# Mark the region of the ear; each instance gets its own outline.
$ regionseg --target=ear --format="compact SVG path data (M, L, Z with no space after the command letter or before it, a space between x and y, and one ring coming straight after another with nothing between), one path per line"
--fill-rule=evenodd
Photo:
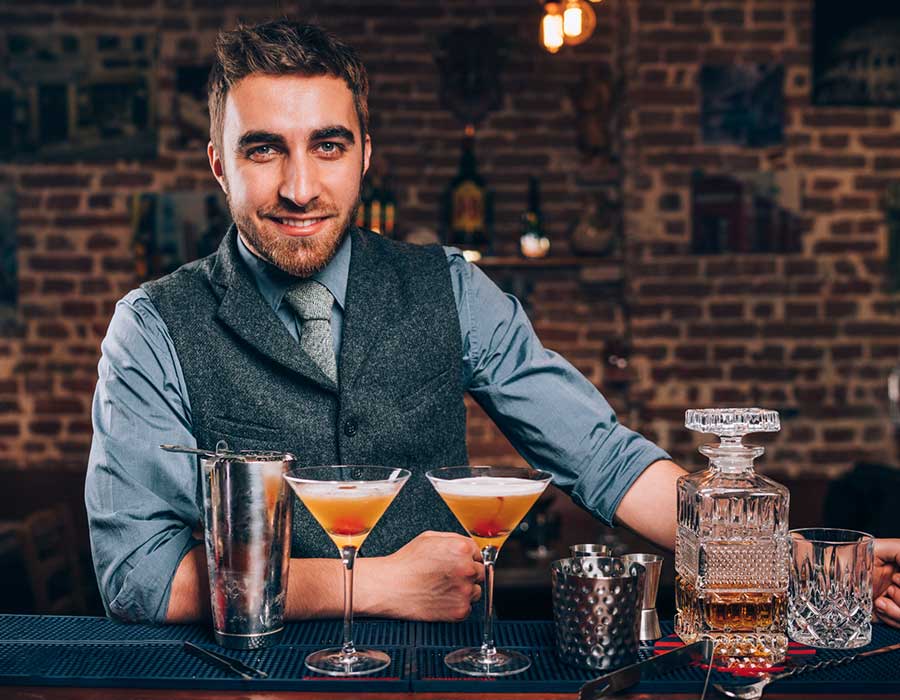
M209 163L213 174L223 191L228 195L227 184L224 173L222 162L212 142L210 140L207 151Z
M363 167L363 176L368 171L370 163L372 151L372 143L370 135L366 134L364 146Z

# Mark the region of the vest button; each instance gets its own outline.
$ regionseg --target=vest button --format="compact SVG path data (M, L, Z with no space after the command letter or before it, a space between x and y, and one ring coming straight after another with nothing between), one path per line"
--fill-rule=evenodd
M358 431L358 422L356 418L352 417L345 420L343 428L344 434L349 437L353 437Z

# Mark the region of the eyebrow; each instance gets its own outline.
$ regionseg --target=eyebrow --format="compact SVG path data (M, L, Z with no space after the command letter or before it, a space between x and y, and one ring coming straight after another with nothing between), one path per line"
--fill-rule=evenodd
M287 145L284 137L276 133L264 131L249 131L242 134L238 141L238 149L242 149L252 144L267 143L282 146Z
M355 144L355 138L353 132L344 126L338 125L333 125L314 130L310 136L310 140L315 141L320 141L334 139L342 139L351 144Z

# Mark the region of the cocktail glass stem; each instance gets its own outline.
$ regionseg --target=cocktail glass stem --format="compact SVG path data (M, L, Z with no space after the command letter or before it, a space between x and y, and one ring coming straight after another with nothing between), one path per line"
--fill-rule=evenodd
M481 652L484 663L491 663L496 656L497 652L494 641L492 628L493 616L493 597L494 567L499 551L497 547L490 545L482 549L485 577L484 575L485 609L484 614L483 637Z
M356 652L352 637L353 597L353 568L357 551L355 546L343 546L341 550L341 557L344 568L344 620L343 625L342 662L349 665L353 662Z

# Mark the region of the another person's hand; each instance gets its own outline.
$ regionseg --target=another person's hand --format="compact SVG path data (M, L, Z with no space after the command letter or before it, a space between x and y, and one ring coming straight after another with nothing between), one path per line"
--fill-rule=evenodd
M470 538L454 533L427 531L413 539L396 552L388 556L370 560L358 579L360 584L366 586L366 598L372 602L367 612L372 615L427 621L461 621L469 615L472 603L480 599L484 572L480 551Z
M877 619L890 626L900 629L900 539L891 539L877 538L875 542L875 557L873 575L874 612Z

